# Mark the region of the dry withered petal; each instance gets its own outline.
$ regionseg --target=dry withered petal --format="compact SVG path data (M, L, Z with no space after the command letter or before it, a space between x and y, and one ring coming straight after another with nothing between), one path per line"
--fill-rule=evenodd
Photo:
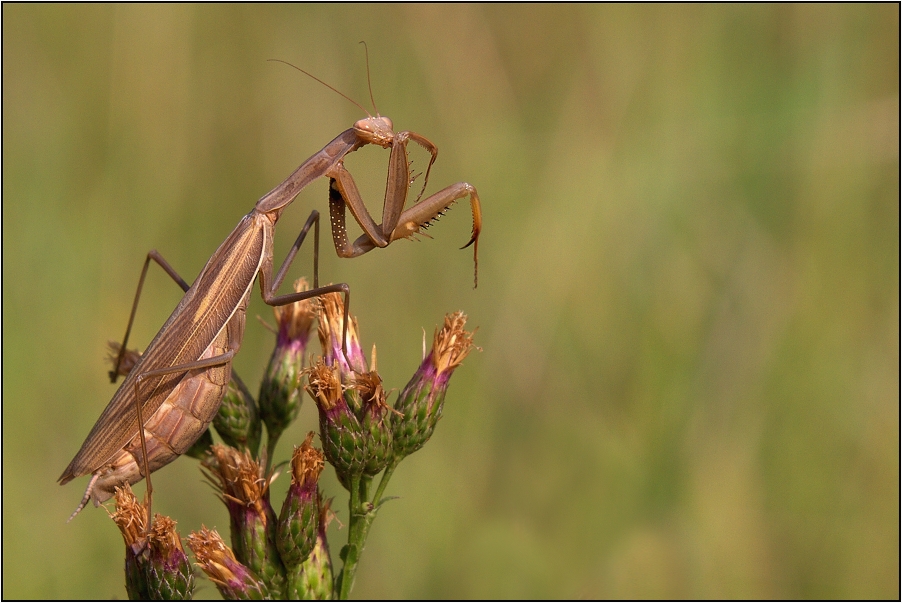
M465 331L466 316L463 312L459 311L446 316L441 330L436 329L433 342L432 353L433 364L437 372L442 373L448 372L459 366L474 347L472 339L476 331L471 332Z
M115 488L115 510L110 516L119 528L125 542L126 546L140 548L144 547L146 539L147 508L136 498L129 484Z
M309 432L301 446L296 447L291 462L291 475L292 485L296 485L306 490L310 490L316 486L320 474L324 467L324 460L323 453L311 444L315 436L315 432Z

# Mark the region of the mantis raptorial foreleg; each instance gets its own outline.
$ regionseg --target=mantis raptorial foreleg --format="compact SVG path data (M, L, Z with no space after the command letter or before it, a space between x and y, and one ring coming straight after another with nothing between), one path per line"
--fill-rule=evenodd
M431 141L414 132L403 131L394 135L391 141L391 151L384 203L382 223L377 225L367 209L353 177L341 161L336 162L327 173L330 178L329 205L333 238L338 256L346 258L357 257L377 247L386 247L394 240L412 237L426 228L457 200L469 195L473 217L473 229L470 240L463 248L477 243L481 227L481 208L476 188L464 182L454 184L422 200L421 197L427 185L430 170L437 156L437 148ZM407 144L411 139L431 154L421 190L411 207L404 211L411 182L407 149ZM348 239L345 221L345 209L349 209L364 233L352 243ZM478 264L478 248L474 245L474 264ZM478 265L474 269L474 285L477 281Z
M468 183L462 182L451 185L425 199L419 200L407 210L401 211L406 201L407 187L392 186L395 175L390 171L384 213L392 220L391 224L385 222L377 227L368 213L351 174L340 163L334 170L334 177L330 182L329 203L333 237L338 255L347 258L353 258L368 252L377 247L386 247L390 242L403 238L411 238L425 230L456 201L469 195L473 217L473 231L470 239L461 249L474 245L474 287L478 282L478 238L481 225L481 207L476 189ZM360 236L352 243L348 240L345 224L345 208L350 209L352 214L364 230L364 234ZM389 192L394 195L390 199Z

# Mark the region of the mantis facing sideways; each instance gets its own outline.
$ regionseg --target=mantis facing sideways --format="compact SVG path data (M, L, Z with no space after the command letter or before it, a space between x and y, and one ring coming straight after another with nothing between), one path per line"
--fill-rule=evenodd
M473 245L476 265L482 212L475 187L465 182L457 183L421 200L438 147L416 132L394 132L391 119L376 114L358 121L303 163L282 183L262 197L215 251L190 288L154 250L147 255L118 361L110 376L114 382L129 336L147 267L152 258L187 292L120 386L59 480L61 485L83 475L93 475L73 518L92 498L96 506L113 496L115 487L147 478L148 528L152 488L149 474L183 454L202 435L217 412L230 380L232 360L240 348L244 332L246 309L253 283L259 273L262 298L270 306L280 306L332 292L344 292L344 316L346 331L350 292L346 283L318 287L319 212L313 210L277 273L273 276L273 231L282 212L307 185L323 176L329 177L329 209L333 240L338 257L352 258L418 233L459 199L469 196L473 220L471 238L463 248ZM352 176L343 164L344 156L369 144L391 149L382 218L378 225L367 210ZM314 289L305 292L277 295L288 269L311 227L314 227ZM409 208L405 208L411 181L407 151L409 140L419 144L431 155L421 192ZM350 243L345 227L346 207L364 232Z

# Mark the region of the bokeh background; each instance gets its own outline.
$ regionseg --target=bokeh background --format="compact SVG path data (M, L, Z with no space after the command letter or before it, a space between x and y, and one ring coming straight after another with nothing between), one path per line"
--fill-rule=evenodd
M466 310L483 351L469 357L452 381L443 421L429 445L400 466L367 546L354 593L370 598L646 598L899 598L899 368L899 6L469 6L4 6L3 13L3 594L4 598L124 598L121 536L102 510L90 508L66 525L88 479L61 488L55 483L114 391L106 378L105 343L122 336L144 253L156 247L190 280L254 202L363 113L326 88L269 58L293 61L369 107L362 40L368 41L375 103L397 126L429 136L441 149L430 180L431 191L463 179L477 186L485 207L478 290L472 290L472 254L457 249L469 235L468 207L459 203L419 244L403 241L355 260L340 260L326 247L323 278L350 283L366 346L378 342L380 367L389 387L402 387L418 364L422 339L449 311ZM156 510L173 515L183 534L204 524L227 529L227 516L190 458L156 473ZM145 346L181 296L161 271L151 270L132 342ZM269 355L272 337L254 318L272 316L255 291L237 369L255 388ZM380 211L388 153L371 147L347 160L374 212ZM325 181L307 188L279 222L276 255L280 259L311 209L326 210ZM279 450L282 460L316 422L310 400ZM346 499L329 469L323 483L346 520ZM308 254L296 263L292 275L310 274ZM333 556L346 535L333 523ZM200 597L219 596L205 579ZM276 505L288 483L276 482Z

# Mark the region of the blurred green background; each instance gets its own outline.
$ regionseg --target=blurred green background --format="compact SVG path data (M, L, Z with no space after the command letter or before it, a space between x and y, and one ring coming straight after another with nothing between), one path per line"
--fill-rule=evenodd
M472 256L459 248L469 237L469 208L459 203L419 244L403 241L355 260L340 260L326 247L323 278L350 283L365 346L376 342L387 387L401 388L418 365L422 338L450 311L465 309L483 352L471 354L452 382L442 423L430 444L400 466L387 493L402 497L384 508L371 534L353 593L372 598L731 598L899 598L899 572L899 6L469 6L45 6L3 5L3 597L8 598L124 598L121 537L104 512L91 507L66 525L88 479L61 488L55 483L114 391L105 376L105 342L122 336L144 254L156 247L190 280L255 201L362 114L353 104L270 57L295 62L369 107L361 39L369 43L373 89L380 112L439 145L430 191L463 179L477 186L485 208L478 289L472 290ZM203 524L227 529L226 513L189 458L155 474L155 510L173 515L183 535ZM160 270L151 270L132 342L145 346L181 296ZM272 315L255 290L237 370L256 388L273 338L253 317ZM374 214L380 211L388 152L368 147L347 160ZM280 259L312 208L327 209L323 180L304 191L278 224L276 257ZM280 461L316 422L310 400L280 448ZM323 481L344 522L347 502L330 469ZM294 266L292 275L309 274L309 253ZM346 536L333 524L333 557ZM288 483L283 476L275 486L277 506ZM204 579L200 597L219 596Z

